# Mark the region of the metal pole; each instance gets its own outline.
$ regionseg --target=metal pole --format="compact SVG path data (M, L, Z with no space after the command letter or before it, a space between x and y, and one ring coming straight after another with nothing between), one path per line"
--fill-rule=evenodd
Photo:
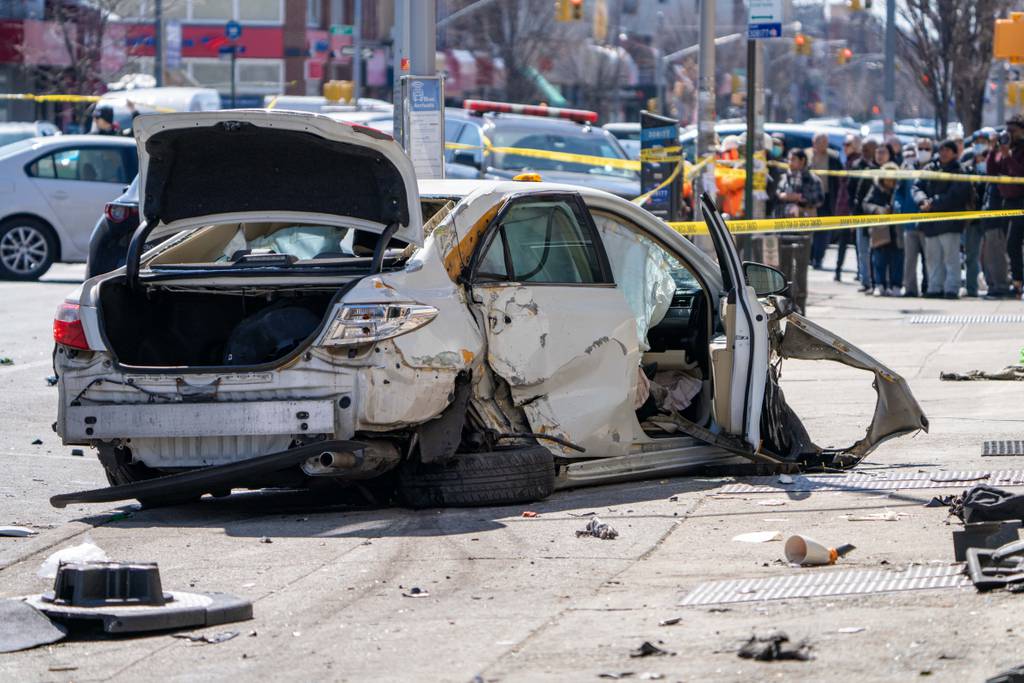
M362 0L355 0L354 10L353 33L353 44L354 48L353 61L353 103L358 106L362 85L362 38L361 34L362 22Z
M410 75L423 76L433 76L436 72L436 0L416 0L410 3L408 28L412 29L408 34L409 55L410 63Z
M700 0L700 9L699 77L697 99L697 160L711 154L713 160L707 164L700 180L695 188L714 196L716 193L713 156L715 144L714 140L715 104L715 0ZM696 201L698 194L696 190L693 197Z
M162 0L154 0L154 21L155 25L154 38L154 75L156 87L162 87L164 82L164 60L163 39Z
M236 43L232 43L231 48L230 68L231 68L231 103L232 108L237 108L236 97L236 62L238 47Z
M413 0L394 0L395 4L394 8L395 16L394 20L392 53L393 61L393 127L394 137L399 143L404 145L404 107L402 99L401 78L404 73L402 66L409 55L409 37L410 5Z
M887 0L886 5L885 59L884 66L883 103L883 127L885 136L892 135L894 130L895 114L895 42L896 38L895 15L895 0Z
M996 125L1001 125L1006 121L1005 112L1007 73L1006 63L1001 61L996 61L997 77L997 88Z

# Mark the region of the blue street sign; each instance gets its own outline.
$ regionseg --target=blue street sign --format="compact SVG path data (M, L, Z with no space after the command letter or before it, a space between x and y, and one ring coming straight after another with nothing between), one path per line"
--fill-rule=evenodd
M242 35L242 27L240 23L232 20L225 25L225 37L231 40L237 40Z
M770 39L782 37L782 23L752 23L748 25L748 31L747 36L748 40L763 39Z

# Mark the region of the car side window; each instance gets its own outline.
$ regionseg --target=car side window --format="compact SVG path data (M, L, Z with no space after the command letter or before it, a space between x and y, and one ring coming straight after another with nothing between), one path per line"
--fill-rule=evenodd
M88 147L77 149L64 150L51 155L55 175L38 177L56 177L57 179L126 184L132 176L128 172L124 156L121 149L112 147ZM40 173L44 168L40 167Z
M52 155L47 155L38 159L28 166L28 174L33 177L40 178L55 178L54 159Z
M589 222L580 213L579 207L564 199L518 200L504 213L499 226L478 265L477 275L484 279L508 279L518 282L558 284L595 284L612 282L608 270L603 262L597 236Z

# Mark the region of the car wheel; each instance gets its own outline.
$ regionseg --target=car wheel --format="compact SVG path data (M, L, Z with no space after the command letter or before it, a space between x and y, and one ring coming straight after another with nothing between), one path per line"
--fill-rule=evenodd
M467 507L527 503L543 499L554 491L555 470L553 456L542 445L480 453L460 454L451 462L425 464L414 462L404 464L398 471L398 491L404 503L412 508L441 507Z
M0 279L29 281L36 280L46 272L53 263L57 250L57 241L52 229L40 220L29 218L14 218L0 224Z
M98 458L103 466L109 483L113 486L125 485L161 476L162 473L143 464L131 462L131 451L126 448L109 445L98 445ZM163 507L197 502L202 496L152 496L138 499L144 508Z

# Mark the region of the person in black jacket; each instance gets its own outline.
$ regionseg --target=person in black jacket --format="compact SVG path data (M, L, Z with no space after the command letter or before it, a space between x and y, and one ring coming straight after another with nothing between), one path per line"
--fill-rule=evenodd
M875 286L873 292L875 296L898 296L902 285L903 273L902 229L898 226L877 226L869 228L872 264ZM895 193L898 183L895 179L876 178L872 187L863 201L863 209L865 213L879 215L896 213L895 202ZM899 166L893 162L887 162L880 169L890 171L899 171Z
M925 249L928 268L929 287L925 297L955 299L959 297L960 281L960 246L963 227L959 220L920 223L920 227L925 237ZM966 209L969 199L970 183L946 180L934 180L922 178L915 183L913 194L914 199L924 213L935 212L962 211ZM958 160L958 148L955 141L948 139L939 144L938 158L926 166L924 170L958 174L963 173Z
M811 149L807 150L809 162L809 166L812 171L842 171L843 167L837 152L829 148L829 139L827 133L819 132L813 136ZM818 210L818 216L830 216L835 215L835 206L839 193L840 178L832 175L824 176L819 176L824 194L824 202ZM816 270L823 270L822 264L825 253L834 236L835 231L828 230L815 232L812 241L811 266Z

